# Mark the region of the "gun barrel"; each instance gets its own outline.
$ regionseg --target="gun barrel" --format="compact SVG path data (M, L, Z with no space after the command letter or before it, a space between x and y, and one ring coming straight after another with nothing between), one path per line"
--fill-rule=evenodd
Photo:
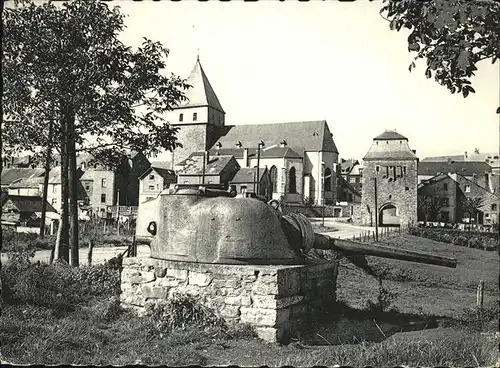
M380 244L370 244L359 242L355 242L342 239L337 239L321 234L316 234L313 248L329 250L336 250L348 253L355 253L372 256L409 261L420 263L436 265L452 268L456 268L457 264L457 259L439 256L426 253L417 252L404 249L397 248L379 245Z

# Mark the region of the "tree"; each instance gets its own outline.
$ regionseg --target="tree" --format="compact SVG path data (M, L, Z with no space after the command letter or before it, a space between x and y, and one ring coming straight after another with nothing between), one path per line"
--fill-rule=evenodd
M33 149L37 146L51 146L61 154L62 209L61 214L61 257L68 260L67 248L71 234L72 265L78 266L78 220L76 164L76 151L88 151L100 160L111 154L125 155L127 150L141 151L147 155L158 153L162 149L171 150L180 145L175 136L177 129L163 122L162 114L174 108L185 98L183 91L189 86L181 78L164 73L169 50L157 42L146 39L136 51L123 44L118 37L124 26L124 16L117 7L110 9L107 4L96 0L73 0L57 6L49 2L38 6L30 1L20 1L15 8L4 10L3 67L4 84L2 134L3 143L12 150ZM53 124L54 134L48 135L49 124Z
M462 211L468 215L469 229L471 226L472 222L472 218L476 218L476 222L478 220L477 216L478 216L481 208L484 204L484 199L481 197L463 197L460 203Z
M424 225L426 226L428 220L438 214L444 206L445 199L440 197L418 195L417 200L418 204L418 208L424 216Z
M414 60L425 59L427 66L424 72L427 78L434 77L435 81L449 89L451 93L461 93L465 97L475 92L470 79L477 69L477 64L483 60L490 59L494 64L500 57L500 0L436 0L432 1L396 0L384 0L385 4L380 11L381 15L389 22L390 29L399 31L404 28L411 30L408 39L408 51L417 53ZM410 71L416 66L414 61L409 66Z

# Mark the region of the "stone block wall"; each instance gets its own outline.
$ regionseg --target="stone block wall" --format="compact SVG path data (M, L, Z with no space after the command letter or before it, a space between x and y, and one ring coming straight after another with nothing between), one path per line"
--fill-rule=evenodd
M239 323L252 325L259 337L267 341L276 342L285 342L307 325L322 308L335 300L338 263L330 262L293 266L278 265L274 266L203 264L162 260L147 258L126 258L123 262L123 269L121 277L121 302L124 307L132 308L143 314L147 303L167 299L175 293L184 293L197 297L202 304L212 308L230 324Z

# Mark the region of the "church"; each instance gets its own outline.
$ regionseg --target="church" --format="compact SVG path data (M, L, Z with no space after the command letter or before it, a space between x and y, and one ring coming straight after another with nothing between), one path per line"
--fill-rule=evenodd
M317 204L334 204L336 200L336 175L339 153L326 121L307 121L265 124L226 125L224 110L198 58L187 81L192 86L184 95L188 98L172 111L166 113L166 119L171 125L180 128L177 134L178 142L184 146L155 159L169 162L170 169L178 170L186 159L194 155L200 155L208 152L211 157L215 155L233 156L241 168L257 168L269 171L271 181L269 198L277 199L282 198L291 203L302 203L306 198Z

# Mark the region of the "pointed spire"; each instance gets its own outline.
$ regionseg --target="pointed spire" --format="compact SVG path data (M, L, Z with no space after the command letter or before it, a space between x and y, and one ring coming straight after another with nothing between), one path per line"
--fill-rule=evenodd
M197 61L187 81L188 84L193 87L185 92L185 96L189 99L181 104L181 107L192 106L209 106L219 111L225 113L203 69L199 60L199 55L198 53Z

